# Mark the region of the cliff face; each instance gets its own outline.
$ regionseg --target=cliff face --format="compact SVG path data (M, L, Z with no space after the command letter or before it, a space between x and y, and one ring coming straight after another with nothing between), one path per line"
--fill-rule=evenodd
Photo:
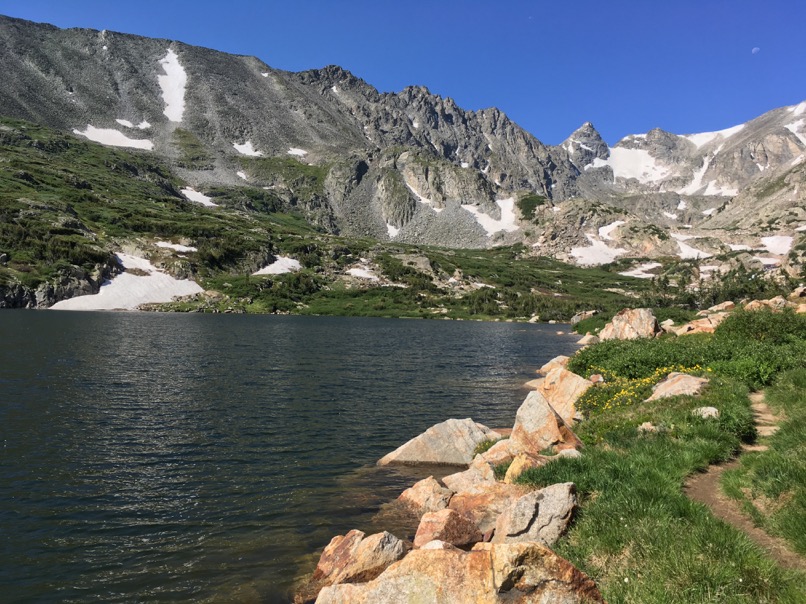
M762 225L791 236L802 224L803 189L796 184L806 152L806 103L770 112L750 122L722 131L681 136L658 130L627 137L610 148L590 123L585 123L560 146L546 146L494 108L470 112L418 85L386 95L336 65L294 74L274 69L256 58L232 55L177 42L102 31L57 28L0 16L0 60L4 66L4 84L0 91L0 114L57 128L108 145L140 149L172 164L186 182L200 190L223 186L267 186L304 211L312 222L333 233L417 243L476 248L519 241L532 245L549 241L541 250L573 258L572 249L589 241L584 226L607 227L598 208L603 205L634 229L696 227L707 229L741 228L754 235ZM277 174L279 167L321 172L317 189L303 191ZM547 200L536 220L513 208L529 194ZM643 243L623 240L625 254L642 254ZM616 229L612 235L617 242L627 229Z

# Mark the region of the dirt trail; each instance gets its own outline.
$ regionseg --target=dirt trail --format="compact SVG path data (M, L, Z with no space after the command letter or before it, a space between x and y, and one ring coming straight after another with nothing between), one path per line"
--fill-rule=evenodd
M706 472L692 476L685 484L684 491L688 497L709 507L714 515L745 533L758 545L768 552L770 556L784 568L798 570L806 572L806 559L794 552L784 540L770 535L754 525L751 519L742 513L737 502L723 494L720 485L721 477L724 471L737 467L740 463L736 460L728 463L710 466ZM769 437L777 431L780 418L776 416L764 401L763 393L755 393L750 396L759 437ZM763 444L743 446L743 451L765 451L768 447Z

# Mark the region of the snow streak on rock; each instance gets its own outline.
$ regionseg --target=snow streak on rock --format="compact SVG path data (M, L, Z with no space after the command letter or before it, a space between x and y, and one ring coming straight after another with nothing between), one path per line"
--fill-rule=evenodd
M159 62L165 72L165 75L159 75L158 80L162 93L162 97L165 104L164 114L171 122L182 122L185 106L185 95L187 80L186 72L179 62L178 55L170 48L165 57Z

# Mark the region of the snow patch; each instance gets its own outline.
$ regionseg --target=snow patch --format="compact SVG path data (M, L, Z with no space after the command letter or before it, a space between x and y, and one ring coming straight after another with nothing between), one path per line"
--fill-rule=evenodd
M680 194L693 195L702 188L702 180L709 166L711 159L710 157L705 157L701 168L695 172L694 176L691 183L685 187L682 188L677 191Z
M728 244L728 247L733 251L748 251L752 250L751 246L750 246L743 244Z
M244 180L247 180L247 176L243 171L239 171L235 174L239 177Z
M672 220L676 220L678 219L678 215L664 211L663 210L663 215Z
M387 232L390 238L392 238L396 237L399 233L400 232L400 228L393 225L389 223L386 223Z
M514 210L515 204L514 197L495 201L501 211L501 218L497 220L481 212L478 207L471 205L462 205L461 207L472 214L476 220L484 229L489 237L500 231L511 232L518 230L517 218Z
M144 120L138 124L137 128L141 130L145 130L151 128L151 124L148 121Z
M606 264L612 262L619 256L627 252L627 249L617 248L611 248L605 243L588 234L585 234L591 245L587 247L575 247L570 250L570 254L576 258L578 264L590 266Z
M716 181L710 181L706 189L702 194L706 196L734 196L738 194L738 189L726 187L717 184Z
M805 121L804 117L794 122L784 126L791 132L799 139L802 144L806 145L806 134L799 132L803 127Z
M610 148L610 155L608 159L595 158L591 165L594 168L610 166L614 174L614 179L619 178L627 179L634 178L644 184L658 182L670 174L669 169L657 163L656 159L647 151L642 149L632 149L621 147Z
M260 75L265 78L268 78L269 76L269 72L261 72Z
M805 225L795 228L795 231L798 232L806 232L806 225Z
M180 252L194 252L198 251L196 247L186 246L179 244L170 243L170 242L159 241L154 244L160 248L165 248L174 250Z
M104 283L97 294L77 297L59 302L50 308L57 310L135 310L140 304L170 302L176 297L196 294L204 291L198 284L191 280L179 280L153 266L147 259L121 253L116 256L125 269L134 269L147 273L146 275L137 275L125 272Z
M613 241L612 240L611 234L620 226L626 224L624 220L618 220L610 224L599 228L598 232L600 239L609 241Z
M461 167L464 168L469 168L470 166L471 165L467 162L461 162Z
M351 276L372 281L378 281L379 279L377 275L368 269L366 268L355 267L347 270L347 273Z
M797 105L787 109L795 115L800 115L806 112L806 100Z
M686 210L688 208L687 203L685 200L681 199L678 204L676 209L682 211Z
M780 260L773 258L756 257L753 258L761 263L765 266L776 266L780 265Z
M119 124L125 127L130 128L134 128L134 124L131 122L127 120L123 119L116 119L115 121Z
M165 57L159 61L166 75L158 75L159 86L162 90L162 97L165 104L164 114L172 122L182 122L185 106L185 95L187 80L187 74L179 62L177 54L170 48Z
M674 239L678 241L685 241L698 238L697 236L693 235L686 235L678 233L670 233L670 236Z
M416 196L419 202L429 206L437 213L443 212L443 208L438 208L434 207L434 202L430 199L424 197L418 192L407 182L406 183L407 188Z
M415 120L415 121L412 122L412 126L416 129L418 129L420 126L419 122Z
M701 133L695 134L683 135L684 138L694 143L697 148L699 148L721 136L724 139L726 139L742 130L745 126L745 124L742 124L719 131Z
M702 214L706 216L710 216L717 212L718 208L710 208L705 210L704 211L703 209Z
M696 249L684 243L680 240L677 241L680 251L678 255L681 259L702 259L707 258L712 256L712 254Z
M274 262L251 274L256 275L273 275L284 274L297 271L302 268L301 264L298 260L287 257L278 256Z
M211 198L207 196L202 193L197 191L191 187L188 187L181 190L181 193L189 200L203 205L209 207L218 207L218 204L212 202Z
M789 236L770 236L761 238L761 242L764 247L770 253L778 255L787 255L791 249L793 242L793 237Z
M249 156L258 157L262 156L263 153L255 149L251 141L248 140L242 144L234 143L233 142L233 146L240 154Z
M638 266L628 271L618 273L621 275L643 279L650 279L656 276L655 274L648 272L662 266L660 263L650 262Z
M109 146L134 148L148 150L152 150L154 146L153 142L147 139L132 139L128 137L123 133L115 129L110 129L96 128L88 124L87 128L82 132L76 129L73 130L73 133L87 138L92 141Z
M303 157L308 153L307 151L299 148L295 148L291 147L287 152L287 154L296 156Z

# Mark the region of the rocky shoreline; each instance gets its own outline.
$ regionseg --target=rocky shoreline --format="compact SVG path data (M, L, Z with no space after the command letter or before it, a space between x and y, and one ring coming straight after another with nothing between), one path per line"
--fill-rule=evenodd
M555 357L537 371L544 376L529 383L531 390L517 412L512 430L495 431L469 419L449 419L432 427L379 460L378 464L438 464L460 466L464 469L437 480L431 475L405 490L392 505L398 512L420 519L413 541L402 541L387 531L368 536L357 530L333 538L325 548L312 576L296 591L295 602L321 604L406 601L412 597L424 602L561 602L566 603L605 602L594 580L550 549L571 527L578 505L575 485L571 482L553 484L534 490L515 482L524 471L570 457L584 456L584 445L572 429L585 418L575 406L582 396L604 380L601 375L584 378L566 369L570 357ZM711 331L737 306L727 302L702 312L699 318L685 325L659 324L649 309L624 309L595 336L589 334L580 341L591 345L599 340L651 338L668 332L678 336ZM654 387L650 400L698 393L709 381L701 377L671 372ZM806 313L806 290L800 288L790 297L747 303L746 310L791 308L796 313ZM719 411L710 407L697 410L704 417ZM655 426L642 424L637 430L652 431Z

